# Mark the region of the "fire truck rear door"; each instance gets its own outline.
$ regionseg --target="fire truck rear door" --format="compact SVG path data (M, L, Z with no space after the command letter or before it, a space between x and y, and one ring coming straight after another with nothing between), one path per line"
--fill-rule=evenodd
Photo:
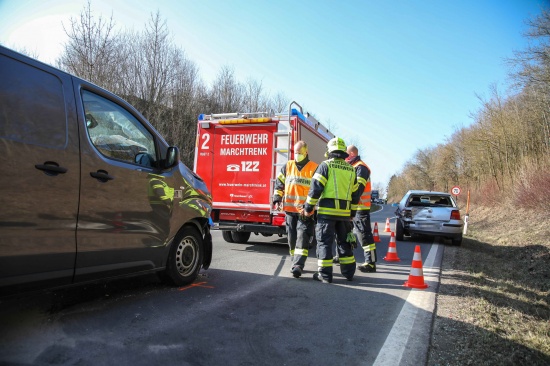
M212 191L215 208L238 208L254 210L269 210L271 198L270 181L273 170L273 137L276 130L276 123L264 123L266 124L242 125L217 125L213 130L212 142L214 154L213 158L214 162L210 185Z

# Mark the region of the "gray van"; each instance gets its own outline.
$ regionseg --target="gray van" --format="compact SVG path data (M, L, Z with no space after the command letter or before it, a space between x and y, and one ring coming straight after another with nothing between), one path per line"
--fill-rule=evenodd
M138 111L119 97L93 84L6 48L0 45L0 151L2 171L0 181L0 296L23 291L65 286L124 276L157 272L170 283L179 286L194 282L201 268L208 269L212 255L212 241L209 222L212 198L204 182L180 161L178 148L170 146Z

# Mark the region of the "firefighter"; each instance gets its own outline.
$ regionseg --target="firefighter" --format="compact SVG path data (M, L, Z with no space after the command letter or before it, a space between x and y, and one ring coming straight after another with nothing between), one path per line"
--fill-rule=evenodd
M309 160L307 143L303 141L298 141L294 146L294 150L295 156L294 160L289 160L284 167L282 167L275 183L275 188L273 198L273 204L279 207L282 202L282 208L285 213L285 221L290 255L292 258L292 263L291 272L295 278L299 278L302 273L314 235L315 225L313 217L304 215L303 210L304 205L311 182L311 179L318 165L317 163Z
M365 262L356 267L363 272L376 272L376 245L373 237L370 218L371 198L371 178L370 180L371 171L369 167L363 162L358 154L358 150L356 146L351 145L347 147L348 158L345 160L355 168L358 182L358 190L361 192L356 215L353 219L354 228L365 255Z
M358 187L355 169L344 160L348 156L345 143L342 138L335 137L328 142L326 155L327 159L320 164L314 174L304 209L307 215L311 215L316 205L318 206L317 213L317 223L315 229L317 245L318 272L313 275L313 279L326 283L331 283L333 279L333 258L332 245L336 237L337 252L339 256L340 268L341 273L348 281L352 281L356 268L356 264L353 252L355 245L355 237L352 232L353 228L352 219L355 213L359 199Z

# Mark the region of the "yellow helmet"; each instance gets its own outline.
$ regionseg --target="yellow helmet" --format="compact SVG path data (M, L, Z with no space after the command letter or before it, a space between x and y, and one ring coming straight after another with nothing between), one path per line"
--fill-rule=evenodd
M338 137L335 137L328 141L327 146L327 153L330 153L334 151L339 151L346 152L347 148L347 147L343 139Z

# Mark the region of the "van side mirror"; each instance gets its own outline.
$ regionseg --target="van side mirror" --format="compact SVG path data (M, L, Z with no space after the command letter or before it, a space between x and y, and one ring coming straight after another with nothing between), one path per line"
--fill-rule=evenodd
M167 151L166 157L163 168L165 169L169 169L179 164L179 151L178 147L170 146Z

